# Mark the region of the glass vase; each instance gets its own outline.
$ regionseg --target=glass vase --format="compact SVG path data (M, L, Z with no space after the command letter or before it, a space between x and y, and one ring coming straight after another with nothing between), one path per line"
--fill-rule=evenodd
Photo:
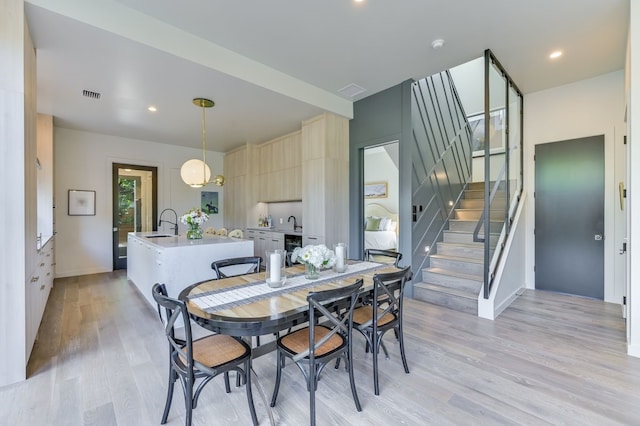
M202 239L203 237L203 231L200 227L199 225L190 225L190 227L187 231L186 236L188 240Z
M305 275L304 275L306 279L313 280L317 279L320 277L319 268L309 263L306 263L305 266Z

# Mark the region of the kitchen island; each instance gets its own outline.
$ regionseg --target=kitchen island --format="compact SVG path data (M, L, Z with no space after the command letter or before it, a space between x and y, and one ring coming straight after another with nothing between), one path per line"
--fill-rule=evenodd
M223 236L207 236L198 240L189 240L184 236L178 236L148 232L133 232L128 234L127 269L127 278L132 282L151 305L155 308L156 304L152 296L152 288L155 283L165 283L169 297L177 297L181 290L190 285L199 282L216 278L215 272L210 268L213 261L229 258L252 256L254 251L253 241Z

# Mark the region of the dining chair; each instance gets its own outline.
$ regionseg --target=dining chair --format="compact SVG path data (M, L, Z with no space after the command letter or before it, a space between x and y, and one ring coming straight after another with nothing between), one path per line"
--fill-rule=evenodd
M217 279L219 279L259 272L262 260L261 256L251 256L249 257L242 257L223 259L212 262L211 267L215 272ZM246 268L241 268L241 266L246 266Z
M319 378L325 367L331 360L343 357L349 374L351 390L357 411L362 411L354 381L352 357L352 333L353 325L352 318L357 297L363 282L361 278L354 283L345 287L316 292L311 292L307 295L309 326L294 331L277 339L277 370L276 381L270 406L274 408L278 394L285 358L291 358L301 371L306 380L307 389L309 393L310 415L310 424L315 426L315 394ZM341 315L337 308L346 304L346 311ZM318 321L322 316L325 320L319 325Z
M385 263L392 263L398 268L399 262L402 258L402 254L399 252L391 250L373 249L365 249L364 256L364 261L371 261Z
M228 373L234 370L245 384L248 403L254 426L258 424L251 389L251 348L242 339L226 335L216 334L193 340L190 320L185 302L168 296L165 285L156 283L151 290L157 305L169 344L170 353L169 372L169 381L166 401L161 423L166 424L172 401L175 381L179 378L183 389L186 413L185 420L185 425L190 426L192 422L192 410L196 408L199 396L205 385L218 375L224 374L226 393L230 392ZM184 324L184 339L176 338L176 322L180 317ZM196 382L199 378L203 380L196 387ZM165 312L162 316L163 307Z
M390 358L382 340L385 333L389 330L394 330L399 343L401 357L405 372L409 374L409 370L406 358L403 334L403 300L406 283L412 279L410 265L396 272L376 274L373 278L374 285L372 293L372 300L379 300L377 304L362 305L354 310L353 317L354 328L364 336L367 342L367 347L371 349L373 361L373 371L375 395L379 395L378 364L378 354L381 346L387 359Z

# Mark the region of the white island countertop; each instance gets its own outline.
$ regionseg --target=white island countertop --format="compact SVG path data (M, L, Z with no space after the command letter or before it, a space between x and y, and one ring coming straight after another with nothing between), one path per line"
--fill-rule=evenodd
M185 235L180 235L176 236L171 234L154 232L132 232L128 235L148 243L159 248L188 247L210 245L235 243L241 241L250 241L242 239L227 237L228 236L204 235L202 239L191 240L187 239Z
M253 256L254 248L252 240L233 238L222 236L205 236L201 239L195 240L188 240L185 235L177 236L164 233L142 232L128 233L127 262L127 277L139 290L152 306L156 306L151 293L151 289L155 283L165 283L169 296L176 297L185 287L199 282L217 278L210 265L213 261L230 258ZM168 235L163 237L158 235Z

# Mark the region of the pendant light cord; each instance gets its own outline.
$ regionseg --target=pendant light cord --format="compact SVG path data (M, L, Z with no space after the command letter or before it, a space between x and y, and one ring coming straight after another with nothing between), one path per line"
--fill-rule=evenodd
M202 139L203 161L203 185L206 185L208 182L206 174L206 166L207 168L206 161L206 121L205 106L204 101L201 101L202 117Z

